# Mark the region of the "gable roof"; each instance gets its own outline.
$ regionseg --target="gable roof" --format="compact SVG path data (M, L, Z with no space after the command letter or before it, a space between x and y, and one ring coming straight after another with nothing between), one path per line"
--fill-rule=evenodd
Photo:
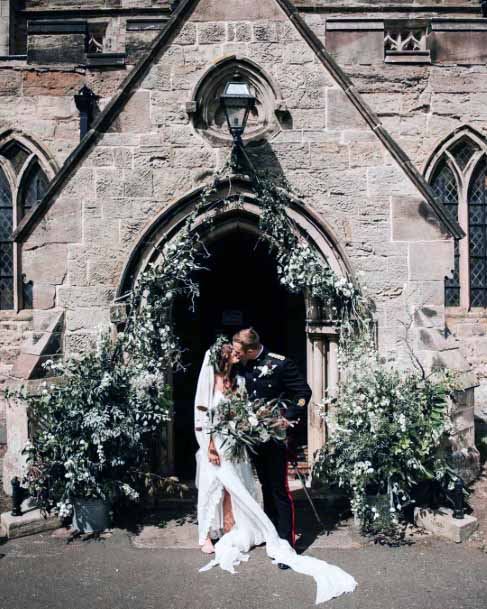
M60 170L52 181L42 201L22 219L14 233L14 240L21 241L28 236L49 208L55 196L82 160L84 156L96 142L98 136L106 130L122 109L137 83L158 54L165 51L183 21L189 17L201 0L182 0L170 18L165 29L157 36L147 53L136 65L120 86L120 90L111 100L94 122L91 128L66 160ZM466 235L458 223L449 217L443 206L437 202L428 184L404 151L390 135L364 100L350 79L326 50L323 44L306 23L290 0L268 0L278 4L291 21L322 64L334 78L347 97L424 198L453 237L460 239Z

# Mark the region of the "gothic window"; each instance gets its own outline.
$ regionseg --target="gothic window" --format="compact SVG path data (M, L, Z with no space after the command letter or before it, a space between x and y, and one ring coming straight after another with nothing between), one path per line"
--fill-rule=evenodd
M12 238L14 222L14 218L12 200L12 191L4 171L0 168L0 309L12 309L14 306L14 269L13 238Z
M468 202L469 259L470 265L470 298L472 307L487 307L487 210L486 191L487 163L484 156L477 167L472 178L469 191Z
M46 192L48 184L47 176L41 168L39 157L26 146L15 140L11 140L0 149L0 159L3 169L0 168L0 309L32 308L32 294L33 282L25 278L16 277L16 250L13 238L13 233L18 224L27 213L40 202Z
M458 220L458 190L455 175L444 160L436 171L431 184L434 193L436 197L445 207L448 213L453 219ZM446 306L460 306L459 254L458 241L455 244L455 253L454 270L452 276L445 279L445 302Z
M448 214L459 222L467 237L455 243L455 257L453 275L445 279L445 306L461 306L466 309L482 307L487 309L487 161L486 150L481 140L463 135L451 144L446 144L440 152L438 161L430 178L430 183L435 196L445 207Z
M21 217L27 213L41 201L47 189L48 181L43 171L42 171L36 162L29 170L23 181L24 185L21 198Z

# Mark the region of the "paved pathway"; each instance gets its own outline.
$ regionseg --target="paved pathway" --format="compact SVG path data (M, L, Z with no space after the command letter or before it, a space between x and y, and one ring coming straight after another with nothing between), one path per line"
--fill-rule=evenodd
M248 563L242 564L234 576L217 569L201 574L197 570L208 561L193 545L194 523L178 524L168 518L163 529L152 524L138 535L119 529L102 541L76 541L67 545L59 532L10 541L0 547L0 609L302 609L314 607L315 585L310 578L291 572L282 572L266 557L264 548L253 549ZM353 574L360 584L355 593L321 605L327 609L487 609L487 555L476 548L469 548L429 537L419 538L413 546L398 548L359 544L349 529L340 529L332 535L316 538L305 552L341 566ZM166 546L171 538L175 545Z

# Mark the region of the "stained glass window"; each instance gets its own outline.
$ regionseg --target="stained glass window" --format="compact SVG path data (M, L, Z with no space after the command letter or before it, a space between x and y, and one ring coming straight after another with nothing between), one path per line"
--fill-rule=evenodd
M458 189L455 177L452 171L444 161L438 168L435 173L431 185L436 199L444 205L446 210L450 217L456 221L458 220ZM458 241L456 240L454 254L454 269L451 277L445 278L445 306L460 306L460 281L459 274L460 262Z
M469 190L468 202L469 236L470 282L470 303L472 307L487 307L487 209L486 190L487 162L484 156L475 170Z
M13 209L11 188L4 172L0 168L0 309L12 309L14 306L14 283L13 270L14 266L13 247Z
M36 163L28 172L24 180L24 186L22 189L22 194L21 217L27 213L41 201L47 189L48 181L45 175L38 165Z

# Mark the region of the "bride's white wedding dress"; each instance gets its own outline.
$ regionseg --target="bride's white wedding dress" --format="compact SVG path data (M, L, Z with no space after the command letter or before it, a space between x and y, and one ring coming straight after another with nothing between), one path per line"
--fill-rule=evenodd
M226 459L224 453L225 447L221 448L221 438L215 437L215 444L220 457L220 466L209 463L207 455L209 439L206 429L207 419L205 408L214 408L223 397L222 393L214 391L214 375L207 351L200 375L195 403L195 422L196 434L200 448L197 453L198 521L199 543L203 544L208 534L221 534L223 527L223 492L225 488L230 495L235 524L231 531L223 535L215 545L215 557L199 571L206 571L217 565L231 573L235 573L235 568L240 562L249 560L247 552L254 546L265 542L267 555L273 559L275 563L284 563L297 572L312 576L317 583L316 603L321 603L347 592L352 592L357 584L353 577L338 567L309 556L298 555L286 540L279 538L276 529L256 500L255 484L251 465L249 461L235 463Z

